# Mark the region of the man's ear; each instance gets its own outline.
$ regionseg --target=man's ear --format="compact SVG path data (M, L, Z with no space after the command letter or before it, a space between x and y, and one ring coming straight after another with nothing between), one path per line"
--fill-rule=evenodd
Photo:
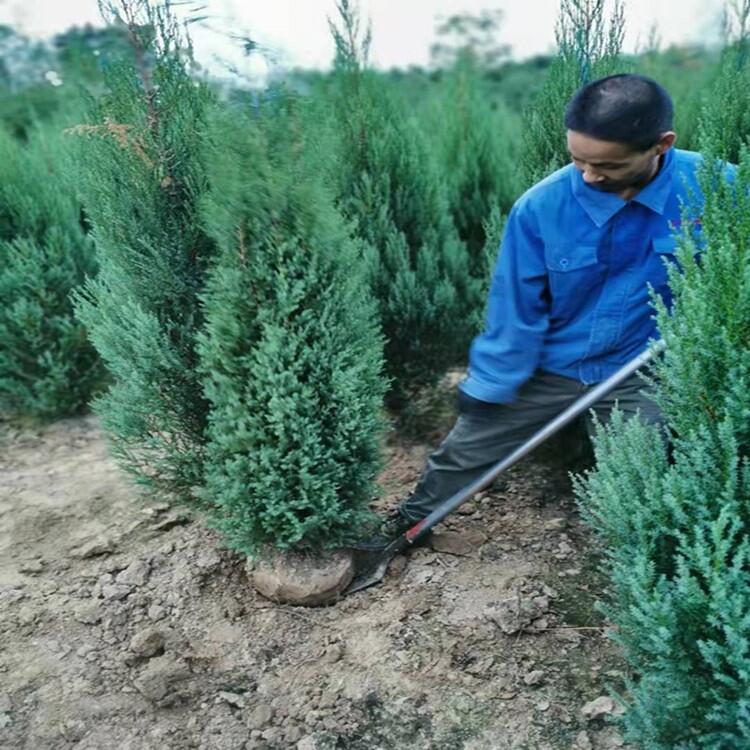
M660 155L672 148L676 140L677 136L675 132L671 131L667 131L661 135L657 144L657 154Z

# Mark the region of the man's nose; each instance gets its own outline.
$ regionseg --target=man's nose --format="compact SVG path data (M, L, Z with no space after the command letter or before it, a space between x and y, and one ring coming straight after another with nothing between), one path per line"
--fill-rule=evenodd
M600 174L596 173L588 168L583 169L583 178L585 183L589 184L601 182L605 178Z

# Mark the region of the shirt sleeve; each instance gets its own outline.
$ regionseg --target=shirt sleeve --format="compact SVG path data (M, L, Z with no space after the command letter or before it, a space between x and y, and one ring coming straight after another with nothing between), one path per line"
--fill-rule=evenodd
M543 242L536 221L526 202L515 204L506 223L499 257L494 271L489 294L485 330L473 342L470 350L468 376L459 386L469 396L485 401L499 403L511 403L523 383L532 375L538 364L549 323L549 294Z

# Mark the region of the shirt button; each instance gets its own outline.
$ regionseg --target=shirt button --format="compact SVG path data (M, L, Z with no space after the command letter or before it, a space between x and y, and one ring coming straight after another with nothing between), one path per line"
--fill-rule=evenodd
M569 264L569 260L566 258L561 258L559 262L561 267L564 268L566 268Z

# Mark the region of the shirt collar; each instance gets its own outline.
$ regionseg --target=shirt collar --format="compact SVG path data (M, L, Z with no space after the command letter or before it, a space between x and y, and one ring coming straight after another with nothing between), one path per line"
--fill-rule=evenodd
M615 194L599 191L589 186L584 182L581 172L577 169L573 168L571 172L572 188L574 195L589 216L598 227L602 226L628 203ZM672 181L674 169L674 149L669 149L664 155L661 167L655 178L644 187L632 200L646 207L659 214L663 214L666 203L672 188Z

